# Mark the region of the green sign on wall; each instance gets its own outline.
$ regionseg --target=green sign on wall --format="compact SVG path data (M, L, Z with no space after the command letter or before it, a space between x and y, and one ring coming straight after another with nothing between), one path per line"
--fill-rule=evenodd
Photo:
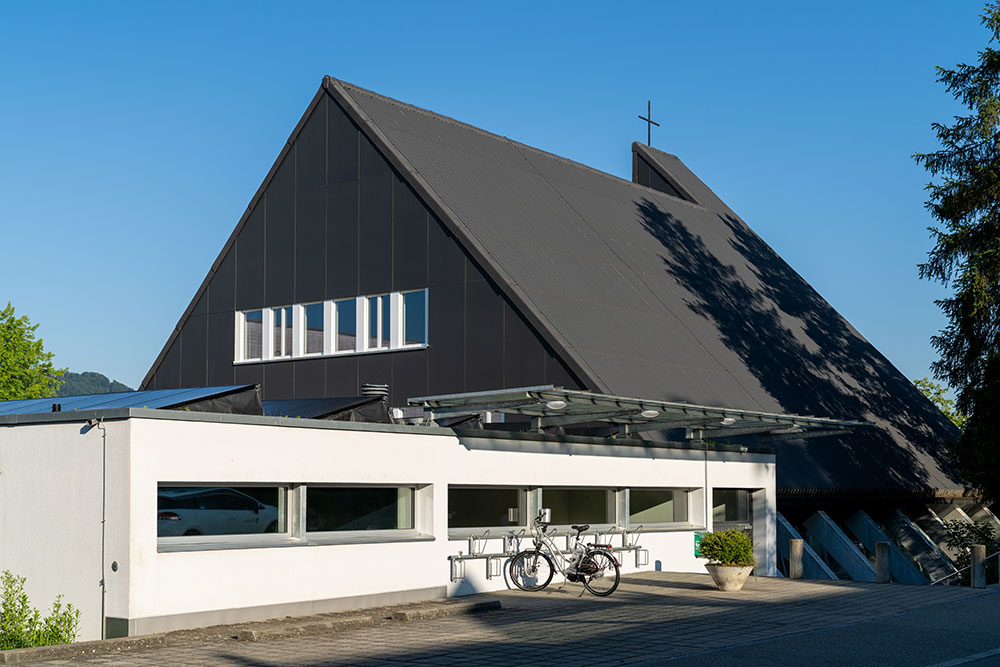
M700 547L701 541L705 533L703 532L694 532L694 557L702 557L702 552L701 554Z

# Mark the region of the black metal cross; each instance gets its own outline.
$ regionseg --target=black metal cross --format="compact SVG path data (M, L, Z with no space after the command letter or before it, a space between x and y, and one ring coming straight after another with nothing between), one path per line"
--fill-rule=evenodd
M641 115L637 116L642 120L647 121L647 145L650 146L651 144L651 128L653 125L660 126L660 124L656 122L651 120L651 101L647 100L647 114L646 118Z

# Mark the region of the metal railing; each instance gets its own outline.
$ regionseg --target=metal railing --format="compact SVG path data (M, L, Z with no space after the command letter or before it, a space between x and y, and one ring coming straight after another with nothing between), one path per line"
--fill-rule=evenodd
M931 585L935 585L958 575L965 571L970 570L973 566L972 562L969 565L957 570L955 572L934 581L929 584ZM997 551L987 556L983 560L984 567L990 559L1000 555L1000 551Z

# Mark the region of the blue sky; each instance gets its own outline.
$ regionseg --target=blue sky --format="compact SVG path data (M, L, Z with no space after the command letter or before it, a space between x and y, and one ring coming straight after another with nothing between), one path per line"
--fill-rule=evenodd
M31 318L58 364L76 371L95 370L136 387L172 330L326 73L626 178L631 170L630 143L647 135L637 116L653 100L653 146L678 155L868 339L910 378L925 376L935 355L927 339L945 324L933 301L947 292L918 278L916 266L930 249L923 186L928 177L909 155L936 147L930 124L960 112L935 79L934 66L974 60L987 37L978 20L982 2L933 2L497 3L3 2L0 11L0 298Z

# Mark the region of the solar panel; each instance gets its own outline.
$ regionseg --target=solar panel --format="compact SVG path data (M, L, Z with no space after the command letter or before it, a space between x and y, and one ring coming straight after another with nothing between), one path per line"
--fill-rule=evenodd
M121 408L136 408L167 409L182 406L190 402L203 400L253 388L254 384L225 386L152 390L31 399L7 401L0 401L0 415L53 413L53 405L58 404L61 408L61 412Z

